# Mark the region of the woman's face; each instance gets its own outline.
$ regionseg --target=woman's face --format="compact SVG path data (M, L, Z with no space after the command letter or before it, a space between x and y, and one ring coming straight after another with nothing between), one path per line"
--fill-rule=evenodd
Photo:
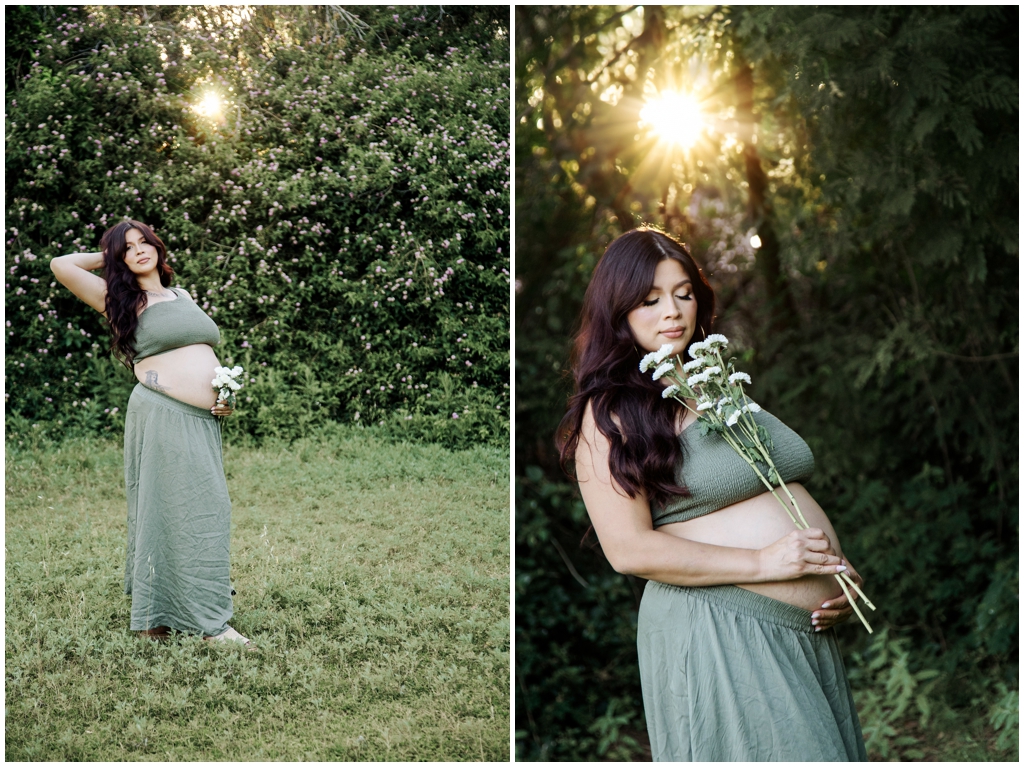
M125 251L124 262L133 273L138 276L145 275L156 269L158 262L157 250L154 246L144 241L142 232L134 228L127 231L125 237L126 250Z
M673 355L680 354L687 348L694 333L697 319L697 302L693 292L692 281L679 261L669 258L658 263L654 277L654 281L644 301L626 316L636 341L646 353L656 351L666 344L673 344Z

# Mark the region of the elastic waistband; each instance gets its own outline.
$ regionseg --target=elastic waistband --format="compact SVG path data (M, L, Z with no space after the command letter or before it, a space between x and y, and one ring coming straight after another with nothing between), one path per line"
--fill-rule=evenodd
M147 387L139 382L134 388L129 401L129 406L132 400L149 403L155 406L174 410L184 414L216 421L216 417L209 410L194 406Z
M811 621L811 612L785 602L732 585L723 585L703 587L684 587L649 581L645 587L646 590L653 586L665 590L681 592L688 596L721 605L727 608L752 617L765 620L791 629L808 633L815 633Z

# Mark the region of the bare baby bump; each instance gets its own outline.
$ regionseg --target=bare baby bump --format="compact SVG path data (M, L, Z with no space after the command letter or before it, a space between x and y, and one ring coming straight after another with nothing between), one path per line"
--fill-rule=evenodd
M206 409L213 407L217 396L212 386L215 370L220 364L212 348L206 344L193 344L148 357L135 365L135 377L145 386L188 404Z
M708 544L757 550L769 545L796 529L787 512L771 494L767 492L696 519L664 525L658 530L683 538ZM838 581L831 575L819 576L805 576L794 580L751 584L735 584L740 587L809 610L819 609L824 601L837 597L843 593ZM808 525L823 530L832 542L833 549L842 556L836 534L826 514L799 483L788 484ZM780 498L786 495L779 491Z

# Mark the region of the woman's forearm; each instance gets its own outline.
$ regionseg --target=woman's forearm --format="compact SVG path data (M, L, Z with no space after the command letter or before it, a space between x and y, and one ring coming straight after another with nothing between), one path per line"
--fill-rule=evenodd
M98 311L105 314L106 290L106 283L102 276L96 275L91 271L103 267L103 253L73 253L51 259L50 266L57 280L79 298Z
M640 532L630 541L618 541L614 551L605 550L606 555L616 571L668 584L683 586L703 586L759 582L765 579L759 550L720 546L693 541L654 530Z
M95 253L74 253L52 258L50 264L52 270L56 273L59 268L64 267L76 267L87 271L91 271L103 268L103 252L97 252Z

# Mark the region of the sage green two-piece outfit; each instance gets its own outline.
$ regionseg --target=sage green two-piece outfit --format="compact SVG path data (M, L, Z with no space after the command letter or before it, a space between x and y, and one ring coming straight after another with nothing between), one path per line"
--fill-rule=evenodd
M131 630L143 630L163 626L183 632L212 636L225 631L233 612L229 574L230 502L223 468L220 423L208 410L186 404L140 383L133 389L126 413L124 449L128 515L128 535L124 593L132 595ZM192 301L177 289L178 298L149 305L140 316L134 339L137 363L150 356L192 344L219 344L218 326Z
M646 585L638 616L638 650L644 705L654 761L867 761L858 717L833 629L814 633L810 611L735 586L681 587L650 581ZM751 468L718 434L703 434L693 424L680 435L684 457L676 481L689 489L690 497L676 497L663 507L651 507L654 526L689 520L763 493L765 488ZM804 481L813 473L813 456L802 438L764 410L754 414L755 421L766 428L774 443L770 453L785 483ZM767 475L767 465L758 467Z

